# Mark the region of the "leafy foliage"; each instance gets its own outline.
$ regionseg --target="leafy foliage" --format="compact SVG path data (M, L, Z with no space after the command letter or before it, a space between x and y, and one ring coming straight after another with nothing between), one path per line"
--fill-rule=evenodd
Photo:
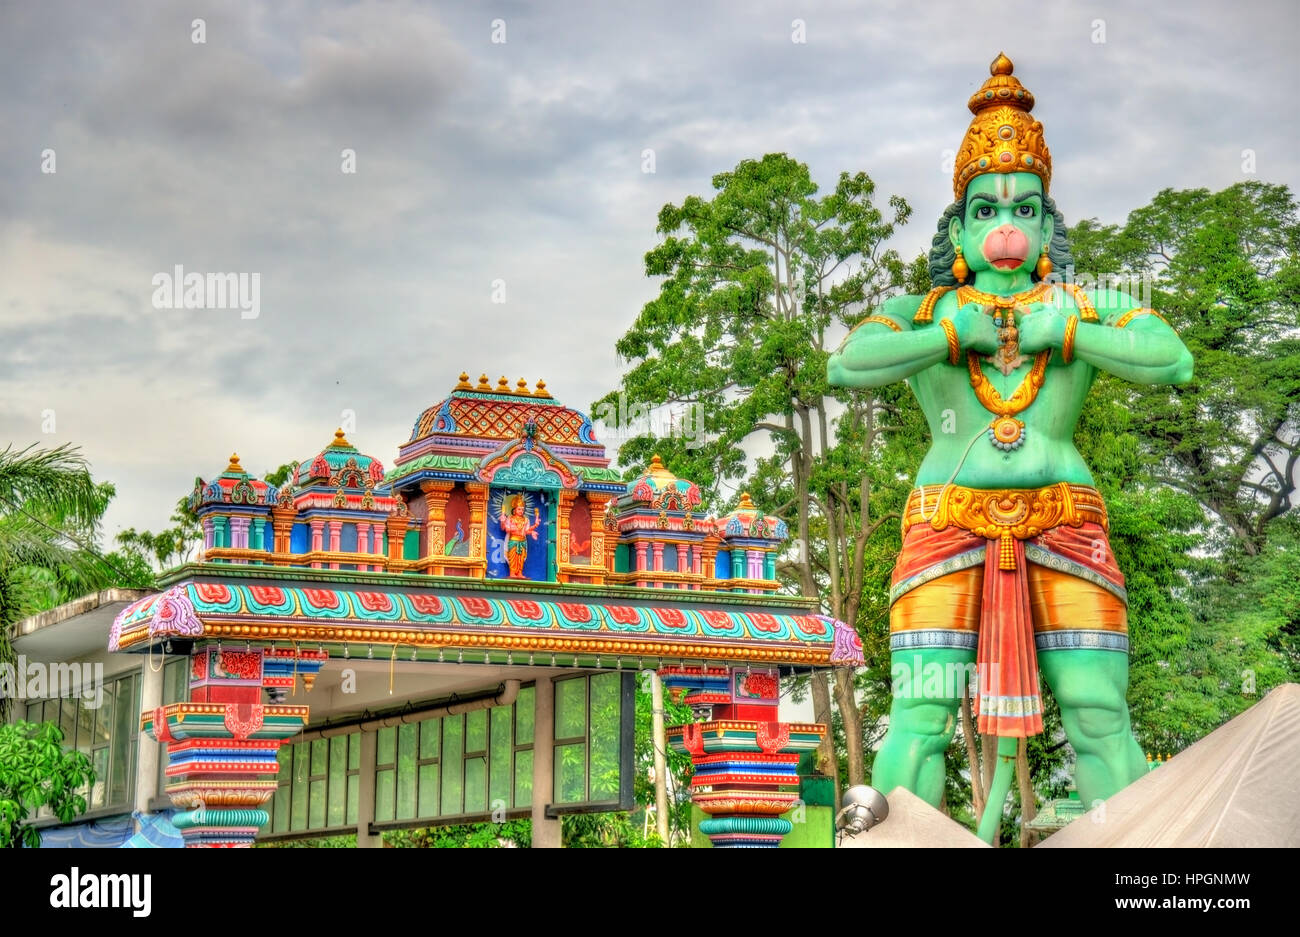
M11 724L0 724L0 848L40 847L40 833L30 822L33 813L47 806L61 822L67 823L86 810L87 800L81 792L96 780L90 757L78 752L62 750L63 733L56 723L35 724L21 721Z

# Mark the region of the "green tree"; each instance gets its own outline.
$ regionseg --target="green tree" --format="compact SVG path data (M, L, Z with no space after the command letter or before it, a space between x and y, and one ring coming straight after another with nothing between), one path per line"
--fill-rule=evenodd
M114 491L111 485L94 483L84 458L74 448L64 445L48 451L31 447L16 451L10 446L0 452L0 665L12 664L15 658L10 640L13 627L22 618L94 590L117 584L130 584L128 575L98 555L94 548L100 519ZM10 700L0 696L0 720L7 716Z
M634 363L617 389L595 403L592 410L607 424L625 428L626 400L659 406L693 402L702 418L701 432L691 438L632 437L619 448L623 465L645 464L656 451L673 471L696 482L716 508L726 483L746 478L748 453L754 446L774 451L749 481L757 505L787 520L796 540L780 570L801 594L823 598L812 543L819 505L829 537L851 540L847 566L838 561L845 548L838 540L827 567L838 591L823 607L831 614L853 622L856 614L841 607L860 593L857 557L874 521L862 507L830 508L834 492L815 489L818 464L834 445L830 422L843 397L833 396L826 380L827 343L834 332L880 301L905 275L899 255L884 245L911 212L902 198L890 197L888 218L873 202L876 186L865 173L841 174L833 191L821 196L806 166L784 154L770 154L713 177L713 198L691 197L661 210L657 227L664 241L645 255L646 275L661 278L659 296L647 303L616 346L620 355ZM850 780L861 779L860 731L852 675L836 675L837 697L849 723ZM818 719L830 723L829 691L821 674L811 680ZM874 420L880 408L869 397L858 406ZM777 477L789 479L778 491L771 486Z
M40 831L30 824L31 814L46 806L61 822L67 823L86 810L87 802L81 791L95 782L95 774L89 756L75 751L63 751L63 733L55 723L34 724L21 721L11 724L0 724L0 848L40 847Z
M1198 500L1247 556L1257 555L1266 543L1269 524L1294 506L1300 448L1300 231L1294 197L1286 186L1244 181L1214 194L1205 189L1161 191L1150 204L1132 212L1123 226L1102 226L1094 220L1077 225L1070 234L1079 271L1145 277L1151 284L1152 305L1170 320L1194 356L1197 370L1192 381L1182 386L1128 387L1125 404L1144 418L1134 429L1154 474Z

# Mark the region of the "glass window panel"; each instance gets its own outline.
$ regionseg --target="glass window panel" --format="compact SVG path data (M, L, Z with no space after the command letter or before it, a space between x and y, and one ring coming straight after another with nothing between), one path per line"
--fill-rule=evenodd
M349 775L347 779L347 805L346 822L350 825L358 824L359 810L359 786L360 780L359 775Z
M535 703L535 687L526 687L519 691L514 707L515 713L515 745L521 745L531 744L533 740Z
M60 728L63 732L63 748L68 749L75 749L77 744L77 705L75 700L68 700L51 700L51 704L58 707L59 715L58 720ZM47 719L53 720L52 716L47 715Z
M120 682L118 688L118 699L114 714L114 727L111 738L112 753L110 761L111 775L109 793L109 802L115 804L128 804L133 796L131 781L134 771L134 760L129 752L138 724L138 707L136 703L136 678L132 676Z
M43 712L43 700L36 702L29 702L26 706L26 721L33 723L38 724L44 721Z
M95 744L106 744L110 738L113 714L116 702L116 696L118 688L118 681L104 684L102 691L102 697L97 701L92 694L90 701L82 696L83 705L92 705L96 702L100 703L92 712L94 720L94 734Z
M585 745L581 743L556 746L554 767L555 775L554 785L557 803L573 803L586 799L585 781L586 757Z
M397 800L397 819L411 819L415 817L417 779L415 767L419 723L405 723L398 728Z
M587 681L581 678L558 681L555 685L555 738L576 738L586 735L586 691Z
M310 804L309 819L310 827L317 829L325 827L326 809L327 782L323 779L310 781Z
M376 792L375 819L379 822L390 821L394 819L395 803L394 804L395 769L385 769L376 772Z
M505 805L510 805L511 765L511 734L512 714L511 707L495 707L490 712L490 767L489 774L490 786L489 797L494 810L498 801Z
M289 784L283 783L278 786L274 796L272 806L272 819L271 828L274 833L288 832L290 815L289 810L289 799L290 789Z
M514 785L514 807L526 807L531 806L531 797L533 773L533 750L518 751L515 756Z
M419 772L418 816L424 818L438 816L439 772L439 766L432 763L420 766Z
M92 808L104 806L108 782L107 776L108 770L108 759L109 751L107 747L102 747L94 749L92 761L95 771L95 780L92 786L89 806Z
M442 797L440 814L445 815L462 813L462 749L463 717L459 716L443 717L442 760Z
M465 752L482 752L487 750L487 710L480 709L469 712L466 716L465 745Z
M348 768L351 771L359 770L360 764L360 732L354 732L348 736L349 741Z
M413 760L415 756L418 728L418 723L406 723L398 727L398 749L399 757L404 762Z
M381 765L390 765L395 762L396 742L396 730L390 727L380 729L377 734L377 763Z
M590 750L590 800L597 801L617 799L619 791L619 743L621 696L620 675L616 673L592 675L590 679L591 713Z
M421 759L429 759L438 757L439 751L441 719L435 718L423 721L420 725L420 746L419 755Z
M401 765L397 772L397 806L396 817L400 820L413 819L416 815L416 783L417 779L413 761L409 763L403 757Z
M76 708L77 734L77 749L89 754L96 740L94 734L95 711L84 708L79 699L74 697L64 700L64 708L70 705Z
M325 775L327 771L328 739L319 738L312 741L311 746L310 775L315 776Z
M486 800L486 783L487 759L482 757L467 758L464 763L465 775L465 796L464 813L483 813L487 811Z
M336 736L329 739L330 747L327 821L329 826L338 826L344 823L346 801L346 772L347 736Z
M294 767L291 800L291 830L296 831L306 830L307 826L307 805L308 785L306 779L306 771L307 747L306 743L295 744Z

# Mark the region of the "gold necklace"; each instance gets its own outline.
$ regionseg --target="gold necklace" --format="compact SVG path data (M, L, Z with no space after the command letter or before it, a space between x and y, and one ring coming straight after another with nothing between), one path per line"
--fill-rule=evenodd
M995 415L995 419L990 423L988 433L990 441L996 448L1009 452L1020 447L1023 443L1027 430L1023 421L1016 419L1015 415L1025 410L1032 404L1045 381L1046 366L1051 354L1050 349L1039 352L1030 371L1009 398L1004 399L983 373L977 352L967 352L967 360L971 385L978 400L984 408Z
M1004 296L979 290L972 286L962 286L958 288L959 301L963 303L972 301L994 306L999 309L1009 309L1015 306L1037 302L1052 289L1052 283L1043 281L1023 292L1014 294L1010 296Z
M1026 291L1005 297L964 286L958 289L958 306L974 301L992 307L993 323L998 330L999 350L989 359L1005 376L1013 373L1025 360L1019 351L1018 332L1016 321L1016 306L1036 302L1052 290L1052 284L1041 282Z

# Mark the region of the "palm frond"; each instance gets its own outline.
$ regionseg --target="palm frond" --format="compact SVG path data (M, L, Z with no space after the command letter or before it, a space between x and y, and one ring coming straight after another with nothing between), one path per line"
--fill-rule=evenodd
M27 510L49 518L57 525L64 522L88 529L92 528L104 509L105 494L93 481L86 461L77 448L65 444L52 449L39 449L34 446L15 451L12 444L0 452L0 513Z

